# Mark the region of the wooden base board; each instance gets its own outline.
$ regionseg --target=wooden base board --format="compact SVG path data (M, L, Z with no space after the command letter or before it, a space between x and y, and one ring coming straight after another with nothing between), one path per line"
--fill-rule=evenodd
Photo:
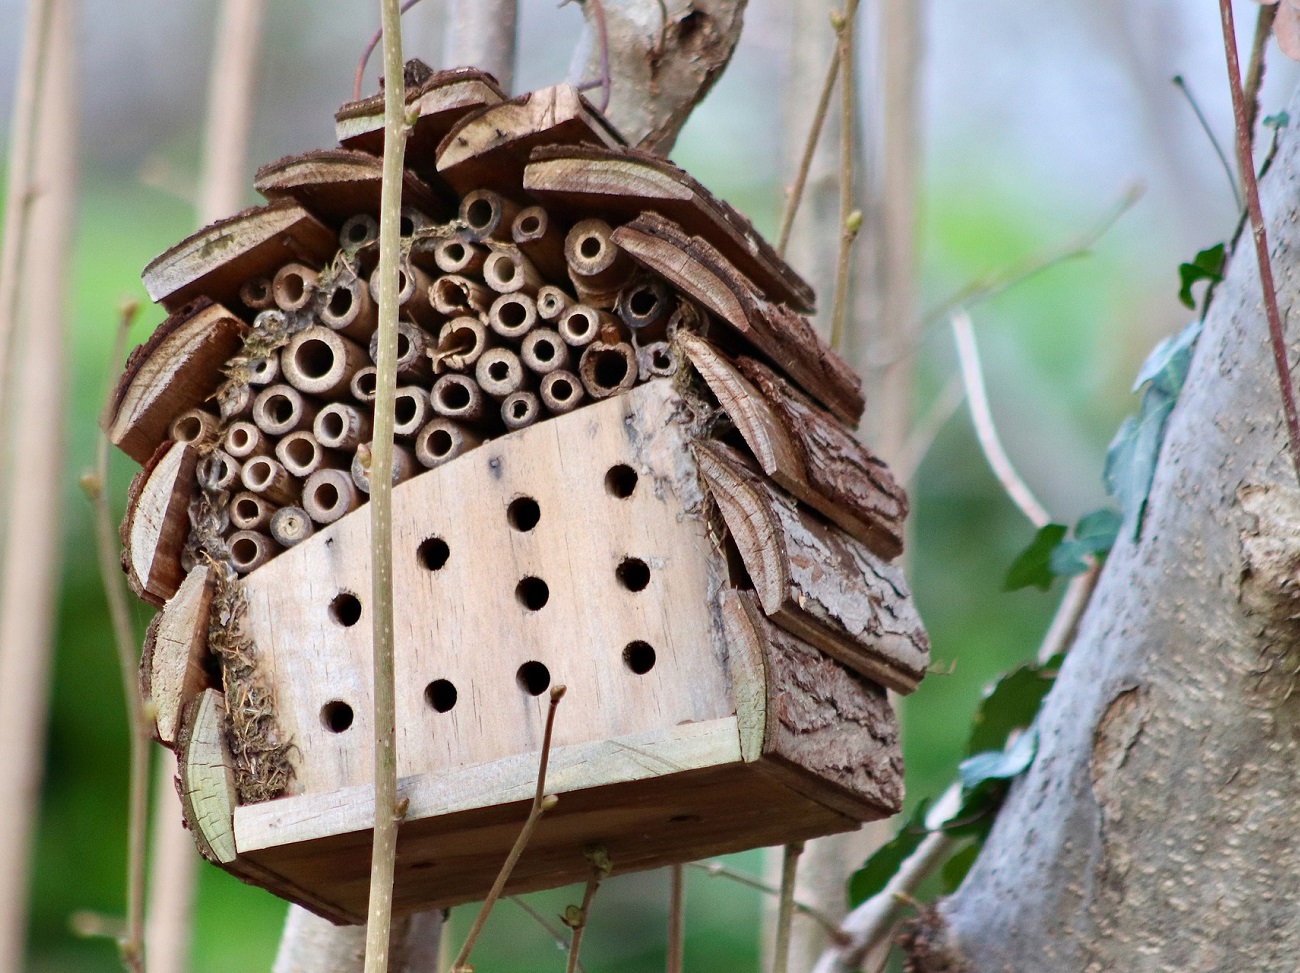
M859 820L834 811L785 784L792 769L765 761L737 762L562 793L556 807L544 817L506 886L505 894L517 894L584 881L590 869L583 852L596 845L605 847L617 874L660 867L679 862L846 831L857 827ZM394 905L397 912L443 907L480 899L488 892L528 813L528 799L505 804L472 809L406 823L399 834ZM270 872L285 881L274 891L336 922L363 923L367 908L371 846L369 829L251 852L231 867L237 874L245 860L257 869L256 884L265 885ZM863 807L863 821L883 816Z

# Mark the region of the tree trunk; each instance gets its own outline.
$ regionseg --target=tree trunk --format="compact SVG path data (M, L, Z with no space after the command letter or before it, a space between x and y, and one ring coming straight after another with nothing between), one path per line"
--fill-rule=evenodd
M1208 315L1189 377L1169 425L1139 538L1123 538L1112 553L1070 655L1040 717L1039 755L1013 788L984 850L959 891L914 927L910 949L919 971L1292 970L1300 943L1300 851L1293 837L1300 828L1300 699L1292 699L1300 653L1296 572L1300 564L1300 493L1289 454L1252 249L1244 235ZM1263 187L1282 309L1300 301L1300 277L1291 272L1300 256L1300 143L1291 132Z

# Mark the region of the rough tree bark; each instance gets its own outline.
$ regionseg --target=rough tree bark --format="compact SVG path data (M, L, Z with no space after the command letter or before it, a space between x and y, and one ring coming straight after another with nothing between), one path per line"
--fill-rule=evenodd
M746 0L601 0L601 4L584 3L583 12L588 24L570 67L571 83L599 82L607 73L601 68L606 54L610 86L607 116L631 144L665 155L670 152L679 131L696 104L703 99L730 60L741 31ZM602 48L599 17L603 14L606 43ZM588 93L598 105L603 100L599 88Z
M1171 418L1139 539L1124 539L1111 554L1076 642L1040 717L1039 754L1025 777L1014 786L988 842L960 890L916 926L910 949L919 971L1244 971L1293 969L1300 942L1300 772L1300 699L1294 695L1300 658L1300 598L1295 579L1300 563L1300 493L1289 457L1276 379L1270 359L1256 261L1245 235L1217 292L1186 385ZM1300 142L1291 131L1262 188L1282 309L1300 300Z
M448 6L444 31L443 63L445 67L473 66L492 74L506 92L512 91L517 41L517 0L454 0Z

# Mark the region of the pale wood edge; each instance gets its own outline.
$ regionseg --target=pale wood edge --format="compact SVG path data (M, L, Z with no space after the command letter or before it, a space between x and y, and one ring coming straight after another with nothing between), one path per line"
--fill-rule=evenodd
M160 444L154 455L134 478L128 494L128 504L120 532L123 546L121 560L131 590L141 599L160 607L175 593L175 589L169 590L158 576L159 557L166 558L179 576L182 549L188 533L188 506L198 460L197 451L187 444L178 444L168 440ZM135 520L142 504L148 501L155 491L163 489L165 484L158 479L160 471L167 476L169 499L165 506L164 518L154 535L154 545L144 562L145 552L136 549ZM172 474L168 475L168 458L173 449L180 449L181 455ZM185 487L184 496L177 497L177 484Z
M488 74L472 69L459 68L439 73L418 88L407 90L406 104L419 106L419 116L416 121L416 127L422 118L460 109L467 111L503 103L508 97ZM335 115L336 136L340 144L348 145L383 130L383 94L343 105Z
M211 565L199 565L191 570L175 594L152 619L147 630L141 660L141 678L142 698L153 706L155 738L164 746L174 748L178 738L182 715L190 701L211 686L201 660L207 649L207 632L215 575Z
M185 822L191 831L202 855L216 864L228 864L236 859L234 814L237 801L232 761L226 744L224 727L225 705L222 692L209 688L196 698L186 710L178 750L181 785L179 789Z
M725 718L658 731L552 749L548 766L547 793L561 795L586 789L743 761L737 717ZM327 794L294 796L237 808L234 823L236 844L241 854L342 834L364 831L374 826L373 784L341 788ZM538 754L518 754L487 764L406 778L399 782L399 798L409 799L407 822L468 810L523 801L534 796Z
M762 758L769 715L768 698L768 676L762 639L747 613L741 595L735 589L724 588L721 593L721 615L728 648L728 667L731 678L742 757L748 763Z

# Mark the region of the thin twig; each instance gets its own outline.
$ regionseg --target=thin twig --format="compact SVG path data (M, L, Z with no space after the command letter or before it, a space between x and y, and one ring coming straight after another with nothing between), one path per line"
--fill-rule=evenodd
M1209 140L1220 162L1229 182L1238 210L1242 208L1243 203L1239 186L1226 153L1209 124L1208 120L1181 75L1176 75L1172 80L1175 85L1182 93L1192 109L1205 134Z
M684 878L684 868L680 863L670 867L670 895L667 936L666 973L682 973L684 952L685 887Z
M527 914L540 927L550 936L557 948L567 953L569 946L568 940L559 928L553 924L543 915L520 896L508 896L507 899ZM578 973L585 973L585 968L580 962L577 967Z
M1015 469L1001 443L989 406L971 320L966 311L958 310L950 317L960 369L972 420L981 447L990 466L1006 493L1026 517L1039 529L1052 522L1049 513L1035 497Z
M736 871L718 862L690 862L687 867L702 870L711 877L721 877L771 896L779 897L780 889L745 873ZM795 910L811 919L824 929L833 940L840 936L837 921L815 907L796 899L794 903Z
M600 55L600 78L577 85L580 91L585 91L600 87L602 94L599 110L603 113L608 109L611 96L612 84L606 16L602 0L576 0L584 9L589 2L596 22L597 38ZM661 3L660 8L664 19L660 34L661 44L667 22L667 15ZM561 0L559 6L564 6L574 0Z
M563 685L552 686L542 743L537 784L533 801L527 818L520 832L479 911L464 942L451 967L451 973L458 973L464 969L471 951L506 883L529 841L543 813L554 807L558 800L555 795L545 796L545 782L557 706L566 691Z
M841 61L841 51L837 43L830 60L795 178L788 195L782 217L776 248L778 255L784 256L787 248L795 219L804 194L814 155L821 136Z
M360 100L364 73L370 57L382 39L383 35L382 25L369 39L359 59L354 75L354 81L352 99L355 102ZM404 14L421 0L404 0L399 10L399 15Z
M126 899L126 925L118 944L124 967L140 973L145 969L144 944L144 913L146 848L148 817L150 731L139 693L138 674L139 664L124 578L119 566L120 548L108 500L109 439L102 431L97 440L95 469L81 478L81 485L93 507L99 566L114 637L130 731ZM133 300L123 304L108 366L108 395L112 394L113 380L124 358L127 335L140 306Z
M582 904L577 908L570 906L565 913L565 922L572 930L566 969L566 973L576 973L578 966L582 939L589 920L591 903L601 883L611 873L612 865L605 849L598 846L586 853L592 867L584 890Z
M1225 49L1233 104L1239 167L1252 227L1274 361L1288 433L1292 462L1300 479L1300 417L1297 410L1285 335L1279 310L1269 254L1267 236L1253 162L1247 110L1242 89L1231 4L1230 0L1219 0Z
M1089 254L1092 248L1142 196L1145 190L1139 183L1126 188L1117 202L1098 223L1059 247L1044 254L1036 254L1023 261L1002 270L973 279L922 317L923 325L928 328L945 320L959 307L968 308L990 299L1061 263Z
M840 246L837 264L831 325L830 345L833 349L840 350L843 337L850 275L849 256L852 245L861 228L862 214L853 208L855 143L854 138L855 98L854 49L855 23L858 0L847 0L845 11L840 21L836 23L841 65L841 108L840 209L839 214Z
M895 475L901 483L906 484L912 480L940 432L965 399L965 390L959 374L954 374L948 380L927 411L910 431L899 460L892 464Z
M385 77L384 108L385 128L380 208L379 303L377 374L370 475L370 530L371 534L374 757L375 812L366 945L365 973L384 973L388 970L396 850L399 826L406 809L398 805L396 744L392 532L392 475L397 344L401 195L406 128L399 0L381 0Z
M1272 33L1273 24L1279 8L1278 4L1261 4L1258 12L1251 54L1247 69L1244 87L1244 92L1247 109L1247 127L1251 134L1252 146L1254 137L1254 129L1259 109L1259 95L1264 77L1267 42Z
M1078 629L1078 625L1096 587L1100 575L1101 563L1094 558L1089 558L1089 567L1085 572L1072 578L1041 644L1036 659L1039 664L1044 664L1057 655L1065 652L1073 641Z
M791 932L794 910L795 889L798 862L804 848L804 843L800 841L786 844L783 851L782 871L773 960L773 973L785 973L788 967Z

